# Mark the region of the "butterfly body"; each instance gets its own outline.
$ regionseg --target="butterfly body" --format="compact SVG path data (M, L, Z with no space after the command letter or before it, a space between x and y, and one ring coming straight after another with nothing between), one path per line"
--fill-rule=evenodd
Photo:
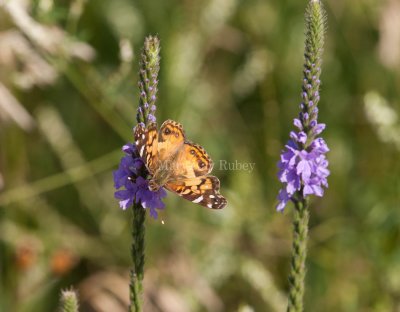
M186 140L182 125L172 120L167 120L161 125L159 132L155 123L149 124L146 128L140 123L135 129L134 133L136 145L143 160L151 176L149 183L150 190L155 191L163 187L193 202L209 208L220 209L226 206L227 202L225 198L219 194L219 180L214 176L209 175L213 166L212 160L201 146L193 143Z
M166 161L163 163L161 163L153 174L152 178L151 178L149 183L149 187L151 191L156 191L161 187L168 183L171 178L171 173L169 169L174 164L170 161Z

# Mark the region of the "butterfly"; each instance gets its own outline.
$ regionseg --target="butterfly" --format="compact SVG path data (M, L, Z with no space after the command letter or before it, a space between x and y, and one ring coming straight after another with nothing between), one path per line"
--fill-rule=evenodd
M200 145L187 141L182 125L172 120L167 120L162 125L158 132L156 123L149 123L146 128L143 124L138 124L134 130L135 143L140 155L146 166L151 176L149 183L149 190L156 191L163 187L194 203L213 209L222 209L227 205L227 201L219 192L220 186L220 182L218 178L209 174L212 170L213 166L213 162L207 153Z

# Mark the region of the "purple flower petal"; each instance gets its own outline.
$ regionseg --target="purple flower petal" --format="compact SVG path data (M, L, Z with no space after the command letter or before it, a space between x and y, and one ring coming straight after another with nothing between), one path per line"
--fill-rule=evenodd
M321 123L322 124L316 124L318 125L314 126L313 131L314 135L319 135L325 128L326 127L325 124Z
M305 132L302 131L298 133L298 142L303 143L301 144L305 144L307 140L307 136Z
M277 211L283 211L284 209L284 208L289 200L290 199L288 195L284 189L281 189L279 193L278 198L280 202L278 203L277 208L276 206Z
M129 144L125 144L122 148L122 151L127 154L130 155L132 155L136 153L137 152L136 145L131 143L127 143Z
M115 198L120 199L119 204L122 209L124 209L124 210L133 205L134 194L135 193L130 190L121 190L114 193Z
M153 114L149 114L148 117L148 121L151 122L156 122L156 118Z
M305 196L313 194L313 192L314 192L312 187L309 185L305 185L303 189L303 194L304 198Z
M324 192L322 187L321 187L318 185L314 185L312 187L313 189L313 193L317 196L322 197Z
M301 175L303 179L305 178L309 178L311 175L311 168L308 161L304 160L301 160L297 165L296 170L298 175Z
M298 141L298 137L296 132L295 131L291 131L289 135L292 140L297 141Z
M297 118L294 119L294 124L299 130L303 130L303 127L300 120Z

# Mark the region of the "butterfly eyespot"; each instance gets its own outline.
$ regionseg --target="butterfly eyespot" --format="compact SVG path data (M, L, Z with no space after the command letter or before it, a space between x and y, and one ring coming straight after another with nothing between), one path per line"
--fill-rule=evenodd
M204 168L206 164L204 162L200 162L199 165L200 168Z
M190 154L193 155L195 155L195 150L193 148L191 151L190 149Z
M164 131L165 136L166 135L169 135L171 132L172 131L168 128L167 127Z

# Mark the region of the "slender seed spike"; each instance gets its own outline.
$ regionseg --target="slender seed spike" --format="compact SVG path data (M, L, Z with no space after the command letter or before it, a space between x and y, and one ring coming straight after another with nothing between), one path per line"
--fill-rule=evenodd
M63 312L77 312L79 311L79 307L78 300L76 293L73 289L69 290L64 290L61 292L60 309Z
M285 186L279 191L277 210L282 211L290 199L295 205L293 228L293 240L291 264L289 279L288 312L303 312L304 282L306 271L305 264L307 252L307 245L309 212L308 197L312 194L322 197L323 193L323 188L328 186L327 179L329 172L327 168L328 162L325 155L329 150L324 140L318 136L324 129L326 125L317 123L318 113L317 105L320 99L319 91L325 28L326 20L324 11L321 2L317 0L310 0L307 7L305 16L306 36L305 44L303 78L300 110L299 117L294 120L294 125L298 128L299 132L291 131L290 139L281 155L281 159L278 165L280 169L278 177Z
M160 44L159 39L155 36L148 36L145 40L141 56L139 75L140 79L139 86L140 95L139 108L143 108L137 112L137 121L147 124L155 120L154 114L156 109L150 111L149 107L156 107L155 103L157 98L158 84L158 75L160 67Z

